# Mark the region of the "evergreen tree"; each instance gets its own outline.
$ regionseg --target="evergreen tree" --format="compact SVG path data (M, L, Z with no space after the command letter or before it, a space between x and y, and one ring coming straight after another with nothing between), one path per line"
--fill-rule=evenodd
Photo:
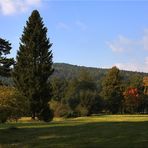
M122 97L121 81L120 71L117 67L113 67L113 68L109 70L109 71L105 77L102 83L102 91L101 93L105 100L106 100L107 104L107 108L110 112L115 113L119 113L117 112L121 111L122 102L123 96Z
M34 10L29 18L25 27L24 26L24 31L21 40L21 41L18 53L17 51L16 63L13 74L15 84L18 90L25 96L30 100L30 107L32 115L33 120L36 116L40 119L46 119L47 122L47 117L41 117L49 115L49 112L45 115L46 111L49 111L48 106L48 102L50 101L51 95L51 88L49 80L50 75L53 73L52 63L52 53L51 49L49 52L49 50L52 45L47 37L47 29L44 25L43 21L38 11Z
M10 54L11 46L11 44L7 41L1 38L0 39L0 76L6 77L10 76L11 68L11 67L14 63L14 59L12 58L7 58L6 55L9 54Z

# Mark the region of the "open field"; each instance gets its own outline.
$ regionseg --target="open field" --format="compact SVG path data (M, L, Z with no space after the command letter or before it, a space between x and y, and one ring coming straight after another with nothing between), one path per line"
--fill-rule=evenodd
M148 115L101 115L99 116L85 117L69 119L55 119L50 123L46 123L35 121L37 122L33 122L27 119L23 119L17 123L12 123L0 124L0 148L6 147L10 148L15 147L21 148L31 147L39 148L37 147L52 148L110 148L148 148Z

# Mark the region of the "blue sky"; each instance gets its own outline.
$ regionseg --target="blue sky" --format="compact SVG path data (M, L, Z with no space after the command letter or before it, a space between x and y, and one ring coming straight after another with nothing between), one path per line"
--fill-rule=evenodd
M118 67L121 69L148 72L148 1L128 0L66 0L0 0L0 29L1 37L8 40L12 43L13 48L10 56L15 57L17 51L19 47L20 38L27 20L33 10L35 9L39 10L40 13L43 18L45 25L48 29L48 36L53 44L52 49L54 58L53 59L54 62L61 62L92 67L103 67L108 68L116 65Z

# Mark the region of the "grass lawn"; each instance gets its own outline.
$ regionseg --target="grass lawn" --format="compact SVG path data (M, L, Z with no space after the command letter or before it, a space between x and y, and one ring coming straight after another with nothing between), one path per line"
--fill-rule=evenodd
M40 147L47 148L148 148L148 115L99 115L101 116L84 117L68 119L56 119L49 123L37 122L32 122L28 120L22 120L16 123L12 123L0 124L0 148L14 148L36 148ZM17 128L11 128L15 126Z

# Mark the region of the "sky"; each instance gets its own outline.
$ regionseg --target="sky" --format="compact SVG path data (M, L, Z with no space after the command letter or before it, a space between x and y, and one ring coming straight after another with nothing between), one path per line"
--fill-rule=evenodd
M26 22L34 9L37 9L43 19L45 25L48 29L48 36L53 44L52 48L53 56L53 61L60 63L67 63L77 65L90 67L107 68L111 68L112 66L116 66L120 69L128 70L133 71L148 72L148 0L0 0L0 37L8 40L12 45L12 50L10 56L15 58L18 50L21 36L22 35L24 26L26 26Z

